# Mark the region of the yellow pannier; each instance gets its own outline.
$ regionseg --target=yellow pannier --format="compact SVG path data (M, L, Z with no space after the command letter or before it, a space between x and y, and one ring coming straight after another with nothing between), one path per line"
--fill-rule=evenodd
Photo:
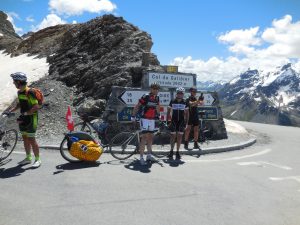
M93 141L81 140L78 141L72 143L70 150L70 154L74 157L81 160L86 161L97 161L103 152L103 148Z

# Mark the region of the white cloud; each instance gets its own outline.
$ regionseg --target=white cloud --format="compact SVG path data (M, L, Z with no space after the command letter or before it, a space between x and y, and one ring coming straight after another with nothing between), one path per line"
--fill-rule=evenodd
M32 15L31 15L27 17L26 16L26 21L31 22L35 22L35 21Z
M240 30L233 30L219 36L218 40L222 43L229 45L229 51L234 55L225 59L220 59L216 57L213 57L206 61L194 59L189 56L185 58L181 57L175 58L170 64L178 65L181 72L189 72L196 73L199 79L204 81L209 80L229 80L249 68L263 70L274 70L276 67L281 66L292 61L295 63L295 69L300 72L300 21L293 23L291 15L287 15L278 20L273 20L272 26L265 29L264 31L260 32L258 27Z
M7 20L11 22L16 33L20 35L23 33L23 29L16 26L14 22L14 18L19 19L17 20L21 20L18 14L14 12L8 12L10 13L6 13L8 17Z
M84 13L85 12L96 13L107 12L111 12L116 9L116 5L110 1L108 0L83 0L85 1L79 0L50 0L49 4L50 8L51 11L60 15L65 15L69 16L74 15L80 15Z
M32 26L32 30L35 31L37 31L48 27L53 26L60 24L66 24L67 22L63 20L58 16L54 14L50 14L46 16L40 24L36 26Z
M277 55L285 57L294 58L300 58L300 20L292 24L292 18L290 15L286 15L286 16L279 20L274 20L272 23L273 27L265 29L262 35L262 39L267 42L272 44L266 50L267 54L271 55Z

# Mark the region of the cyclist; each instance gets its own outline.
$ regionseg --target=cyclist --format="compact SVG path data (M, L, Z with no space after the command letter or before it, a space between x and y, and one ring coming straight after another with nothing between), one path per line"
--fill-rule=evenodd
M194 139L194 149L200 149L199 145L198 144L198 140L199 130L198 132L199 126L199 120L198 111L197 109L198 105L202 105L203 103L203 99L198 99L197 101L196 95L196 91L197 91L196 87L191 87L190 90L190 95L186 101L186 106L188 109L187 117L188 119L188 123L185 130L185 137L184 148L187 149L188 149L189 136L191 129L192 125L193 127L193 131L194 131L193 135Z
M141 135L140 150L139 148L140 154L140 161L141 165L145 165L146 163L143 157L146 143L147 143L147 154L146 161L157 161L153 158L152 153L152 148L153 136L155 125L155 119L157 119L159 114L160 105L159 104L159 98L158 93L160 86L158 83L154 83L150 85L150 93L142 96L139 100L135 107L134 107L132 115L132 121L135 121L135 116L138 111L142 106L142 117L140 121L141 129Z
M176 150L176 158L177 160L181 159L181 157L179 151L185 126L185 118L187 114L185 113L186 107L186 103L184 99L183 98L185 90L183 87L178 87L176 90L176 97L175 99L170 101L167 112L167 118L171 118L171 123L170 128L172 136L171 139L171 148L170 152L168 156L169 158L173 158L173 151L175 144L175 140L177 137ZM171 110L172 112L172 117L171 114Z
M35 160L32 166L34 168L40 167L41 163L39 152L39 147L37 142L35 138L36 128L37 130L38 114L38 108L39 110L38 102L34 94L30 90L27 86L27 75L21 72L17 72L10 75L12 78L15 86L18 90L18 103L13 109L9 111L9 113L15 111L20 108L21 115L19 116L17 120L22 137L24 142L24 146L26 154L26 158L17 164L22 165L30 164L32 160L31 150L32 148L35 158Z

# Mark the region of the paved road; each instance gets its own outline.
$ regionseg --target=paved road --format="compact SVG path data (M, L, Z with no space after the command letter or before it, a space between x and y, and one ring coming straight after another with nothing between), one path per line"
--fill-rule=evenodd
M142 168L134 159L123 162L117 161L107 154L102 156L99 164L70 164L63 160L57 151L51 150L42 150L43 166L34 170L27 166L22 168L17 166L17 162L25 156L19 153L20 148L5 163L0 166L0 225L22 224L43 225L111 224L116 225L123 224L139 225L143 224L160 225L186 224L229 225L300 225L300 159L299 155L300 129L296 128L239 122L258 136L257 143L251 147L238 151L204 155L199 158L185 155L181 162L164 160Z

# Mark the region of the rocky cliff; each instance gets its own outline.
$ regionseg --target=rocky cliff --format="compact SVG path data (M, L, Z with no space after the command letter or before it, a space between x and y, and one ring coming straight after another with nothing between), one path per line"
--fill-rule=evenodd
M9 52L13 51L16 46L22 41L21 37L20 37L16 34L14 29L13 26L10 21L7 20L8 17L7 16L4 12L0 11L0 50L5 50L8 52Z

